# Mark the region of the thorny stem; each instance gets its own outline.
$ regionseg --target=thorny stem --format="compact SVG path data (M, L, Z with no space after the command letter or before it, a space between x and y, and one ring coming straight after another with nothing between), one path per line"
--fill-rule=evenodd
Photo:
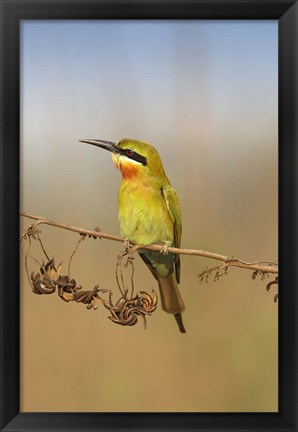
M191 255L204 257L222 261L229 264L227 265L252 270L256 270L262 272L278 274L278 264L274 262L247 262L208 251L193 249L185 249L172 247L168 247L168 253L172 253L184 255ZM79 233L79 234L121 242L123 243L125 239L121 237L100 232L77 227L52 221L43 217L30 214L29 213L21 212L21 216L29 218L37 221L35 227L38 225L45 224L59 228ZM141 247L144 249L159 251L163 251L163 245L153 244L151 245L134 245L130 252L131 254Z
M81 241L85 239L85 237L81 236L76 245L70 257L68 267L68 277L70 277L70 272L71 264L73 257L78 249L79 245L80 245Z
M131 268L131 294L130 298L132 299L134 294L134 278L133 280L134 274L134 270L133 257L131 256L129 256L127 262L127 264L130 264Z
M29 236L29 243L25 256L25 267L28 280L28 281L31 287L31 282L29 274L28 263L28 255L31 245L31 240Z
M117 257L116 268L116 277L117 285L123 297L125 296L125 288L122 271L122 255L120 255ZM119 281L119 277L118 275L119 269L120 266L120 274L122 286L122 288L120 283Z
M127 259L125 264L124 265L125 268L127 268L129 264L131 267L131 275L130 279L131 285L131 290L130 299L132 299L134 294L134 279L133 281L134 273L134 268L133 259L134 259L131 253L123 252L117 256L116 269L116 273L115 271L116 277L117 285L122 295L125 299L128 295L128 289L125 288L125 282L123 274L123 259L127 254ZM120 273L121 283L120 283L118 274Z
M41 239L37 231L37 238L45 255L48 261L50 261L50 259L46 252Z
M22 252L25 256L25 267L26 273L30 287L32 285L31 283L31 279L29 274L28 263L28 258L30 258L36 262L39 266L40 268L41 266L41 265L37 259L30 255L29 256L29 251L31 247L31 239L29 235L28 238L29 242L28 247L26 253L24 252L22 246L21 249Z

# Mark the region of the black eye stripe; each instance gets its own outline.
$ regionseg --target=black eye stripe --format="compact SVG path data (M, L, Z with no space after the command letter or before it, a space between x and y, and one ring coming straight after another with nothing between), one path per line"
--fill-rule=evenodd
M137 153L131 149L123 149L121 153L131 159L141 163L144 165L147 165L147 159L143 156Z

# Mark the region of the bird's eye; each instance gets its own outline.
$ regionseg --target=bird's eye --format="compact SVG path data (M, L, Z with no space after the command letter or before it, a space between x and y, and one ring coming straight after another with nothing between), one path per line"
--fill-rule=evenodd
M129 148L126 152L126 155L130 157L134 154L134 151L130 149Z

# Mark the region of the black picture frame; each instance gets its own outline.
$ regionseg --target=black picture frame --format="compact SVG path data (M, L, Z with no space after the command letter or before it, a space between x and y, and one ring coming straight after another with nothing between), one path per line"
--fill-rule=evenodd
M101 431L124 430L152 431L165 430L212 430L297 431L297 389L298 379L297 356L297 309L297 208L296 181L297 114L298 6L295 0L219 0L137 1L116 0L104 1L94 0L90 1L76 0L53 1L1 0L1 220L1 248L0 252L1 276L1 431L33 431L97 430ZM20 339L19 262L19 133L19 94L19 28L21 19L162 19L278 19L279 31L279 263L280 269L279 306L279 413L273 413L19 413L19 343Z

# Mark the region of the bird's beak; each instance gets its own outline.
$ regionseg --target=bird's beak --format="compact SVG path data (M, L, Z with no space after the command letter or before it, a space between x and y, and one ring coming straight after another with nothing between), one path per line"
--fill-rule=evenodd
M120 153L121 151L117 144L113 142L103 140L89 139L82 139L84 140L79 140L79 142L90 144L104 149L109 151L113 153Z

